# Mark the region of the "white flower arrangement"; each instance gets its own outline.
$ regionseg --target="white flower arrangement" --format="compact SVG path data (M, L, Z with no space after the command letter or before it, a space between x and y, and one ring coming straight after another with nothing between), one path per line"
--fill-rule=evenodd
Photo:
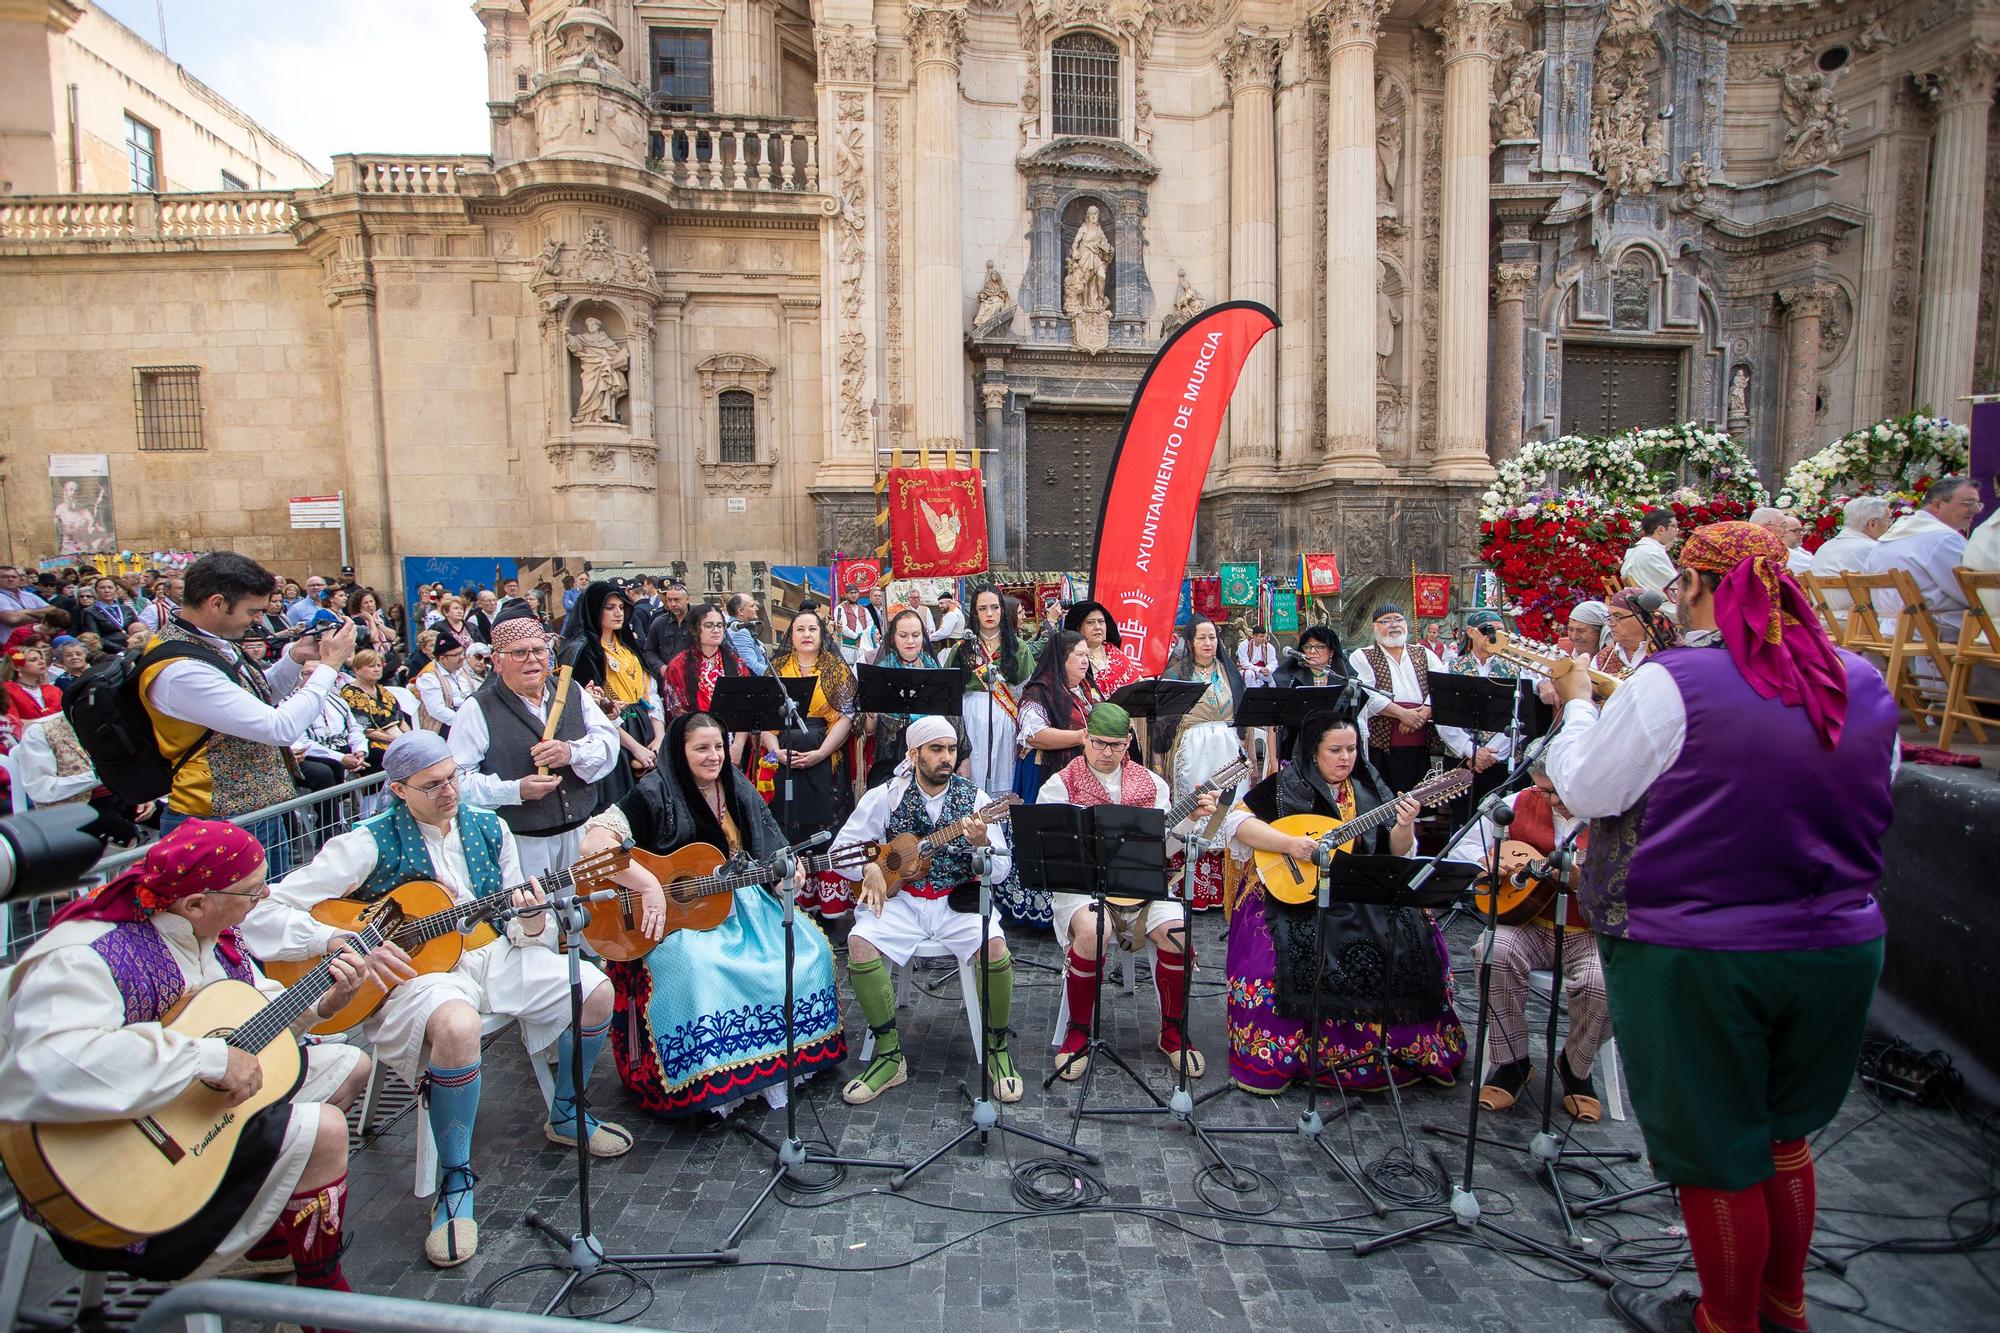
M1515 456L1501 465L1494 484L1482 497L1481 520L1492 521L1527 501L1536 492L1547 492L1552 482L1597 507L1623 507L1642 502L1653 490L1649 471L1634 450L1630 436L1607 440L1578 436L1563 436L1553 440L1528 441Z
M1811 514L1821 513L1836 496L1866 493L1915 493L1918 481L1963 471L1969 464L1969 429L1944 418L1915 414L1887 419L1850 433L1793 466L1785 476L1776 507Z
M1656 494L1645 498L1646 503L1658 504L1669 498L1674 490L1691 491L1701 489L1684 483L1706 481L1709 494L1755 506L1768 503L1768 495L1757 476L1756 464L1745 449L1725 432L1706 430L1693 421L1632 432L1618 438L1629 442L1632 451L1650 471Z

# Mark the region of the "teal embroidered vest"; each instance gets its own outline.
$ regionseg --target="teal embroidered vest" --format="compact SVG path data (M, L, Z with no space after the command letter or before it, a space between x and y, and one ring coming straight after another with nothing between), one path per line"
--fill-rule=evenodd
M364 821L361 825L374 839L378 855L374 871L350 897L362 901L376 901L407 881L437 879L422 833L406 804L398 800L391 809ZM505 826L497 815L488 810L461 805L456 818L475 897L486 897L508 887L501 882L499 862Z
M952 776L937 821L928 817L920 787L913 776L908 780L903 798L890 814L886 827L887 839L908 833L920 838L976 812L976 787L964 777ZM935 899L948 897L953 889L976 882L970 846L961 840L933 857L927 876L905 884L902 891L918 898Z

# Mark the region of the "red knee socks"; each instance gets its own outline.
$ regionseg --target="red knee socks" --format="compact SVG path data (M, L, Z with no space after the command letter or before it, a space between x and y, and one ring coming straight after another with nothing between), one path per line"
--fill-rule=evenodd
M1096 981L1102 959L1086 959L1073 947L1068 951L1065 983L1068 1008L1068 1024L1060 1050L1066 1054L1082 1050L1087 1044L1096 1001Z
M1806 1330L1804 1278L1816 1213L1816 1183L1812 1154L1805 1139L1772 1143L1776 1173L1759 1186L1768 1216L1770 1246L1762 1276L1759 1313L1770 1322L1786 1329Z
M1758 1302L1772 1239L1761 1186L1729 1191L1684 1185L1679 1188L1680 1203L1701 1288L1701 1301L1695 1317L1696 1333L1758 1333Z
M1169 1051L1180 1049L1179 1026L1185 1015L1185 982L1186 972L1184 955L1163 950L1155 950L1154 973L1161 1014L1161 1045Z

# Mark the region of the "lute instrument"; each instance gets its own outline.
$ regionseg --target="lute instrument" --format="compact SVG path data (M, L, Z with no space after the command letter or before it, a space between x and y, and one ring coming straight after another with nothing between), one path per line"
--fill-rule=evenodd
M370 903L350 898L329 899L311 908L311 917L338 930L358 934L392 903L400 919L385 939L405 951L417 975L448 972L466 951L482 948L500 937L491 922L509 912L516 891L540 889L555 895L571 892L589 893L608 886L610 878L628 865L632 851L626 844L594 854L561 871L463 903L458 903L450 889L432 880L411 880ZM371 975L349 1003L311 1030L316 1035L332 1035L352 1029L374 1014L389 993ZM266 975L290 984L320 963L319 957L299 961L266 963Z
M1502 631L1496 631L1490 641L1493 654L1555 682L1574 670L1585 670L1590 677L1593 696L1606 699L1619 687L1619 678L1599 670L1582 661L1570 657L1553 648L1521 640Z
M922 836L906 833L893 838L877 854L889 896L893 896L907 883L925 877L936 855L965 836L969 824L975 820L996 823L1009 821L1013 808L1024 803L1018 794L1008 794L993 801L969 815Z
M710 844L694 843L664 855L634 849L630 858L659 880L666 902L661 940L679 930L712 930L729 916L737 888L776 885L780 874L778 861L748 864L730 859ZM600 956L614 962L631 962L642 958L659 944L640 928L637 906L643 890L620 884L615 898L593 902L583 936ZM797 858L797 863L808 875L861 866L876 859L881 846L876 842L845 844L819 856Z
M1233 787L1249 774L1250 760L1240 752L1238 757L1199 784L1180 800L1171 805L1165 814L1165 828L1170 831L1188 818L1204 796ZM1108 909L1120 913L1132 911L1144 905L1147 900L1128 897L1106 897L1105 902ZM1191 868L1184 865L1182 874L1192 873Z
M226 1093L197 1080L161 1109L133 1118L85 1122L0 1124L0 1158L19 1195L53 1229L76 1242L108 1248L129 1245L185 1223L213 1198L239 1147L243 1130L257 1112L290 1100L303 1081L306 1062L291 1028L334 984L329 960L305 968L281 995L268 999L256 986L230 978L187 992L159 1022L163 1029L189 1038L216 1037L256 1058L263 1077L258 1093L232 1107ZM347 942L352 955L366 955L401 925L400 907L389 901Z
M1422 806L1438 805L1469 791L1474 778L1469 769L1456 768L1427 779L1417 787L1369 811L1343 822L1319 815L1301 814L1282 817L1270 826L1282 834L1307 837L1337 853L1346 851L1353 841L1396 819L1396 805L1405 798L1414 799ZM1294 905L1310 903L1317 894L1317 866L1310 860L1302 861L1284 852L1255 851L1255 870L1267 893L1281 902Z
M1532 844L1508 838L1499 845L1501 872L1496 920L1499 925L1519 926L1533 923L1547 914L1558 892L1571 893L1564 918L1568 928L1588 928L1567 882L1570 876L1557 870ZM1474 911L1482 921L1489 919L1494 893L1491 873L1482 875L1473 888Z

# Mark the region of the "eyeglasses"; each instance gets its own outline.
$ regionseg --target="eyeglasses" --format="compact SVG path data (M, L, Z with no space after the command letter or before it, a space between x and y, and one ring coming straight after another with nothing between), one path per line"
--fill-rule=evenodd
M268 890L268 882L261 882L252 888L243 890L221 889L204 890L202 896L221 896L240 897L256 899L266 897Z
M549 650L545 648L526 647L501 651L492 655L517 662L523 662L531 658L547 656Z
M1122 749L1130 745L1130 738L1112 738L1086 737L1086 744L1096 748L1105 749Z
M401 784L409 787L410 790L429 798L434 797L447 789L456 788L461 780L456 772L446 777L430 783L421 785L409 784Z

